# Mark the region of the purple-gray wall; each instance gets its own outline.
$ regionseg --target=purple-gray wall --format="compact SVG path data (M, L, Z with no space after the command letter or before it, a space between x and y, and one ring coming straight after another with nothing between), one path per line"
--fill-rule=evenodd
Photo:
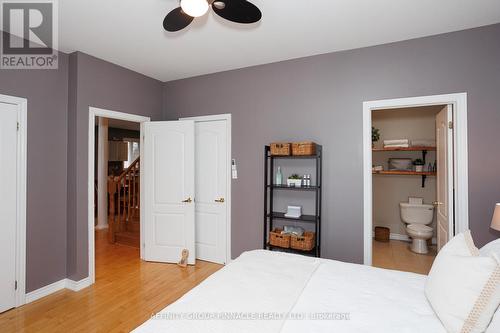
M156 80L80 52L70 54L70 73L68 117L69 121L68 134L68 225L67 229L68 241L67 276L74 280L79 280L88 276L88 202L87 198L88 170L88 123L89 106L139 115L148 116L155 120L160 120L162 116L162 83Z
M92 106L149 116L154 120L175 119L181 116L233 113L233 155L238 161L239 179L233 182L233 256L261 246L263 195L262 184L263 145L272 141L311 139L323 144L325 152L324 221L323 256L357 262L362 261L362 146L361 142L362 102L368 100L457 92L467 92L469 97L469 156L470 222L477 244L481 245L497 236L488 227L494 203L500 199L500 179L495 172L500 166L498 126L500 122L500 112L496 97L500 88L500 25L369 48L330 54L232 71L162 84L158 81L79 52L70 55L60 54L60 68L56 70L0 70L0 93L28 98L28 191L27 224L27 292L67 277L78 281L88 275L87 219L88 107Z
M22 97L28 99L27 162L27 243L26 288L28 292L37 289L66 277L66 187L67 118L68 70L68 55L59 53L59 70L0 70L0 94Z
M500 123L500 24L481 28L367 48L328 54L169 82L164 85L164 119L176 119L180 117L227 113L233 114L233 157L237 159L239 180L233 181L232 216L232 256L237 256L243 251L262 247L263 221L263 146L272 141L310 139L322 144L324 149L323 224L322 253L324 257L362 263L363 253L362 109L363 101L462 92L468 92L469 181L470 226L478 246L498 236L489 227L494 203L500 201L500 178L497 171L500 167L500 137L498 130Z

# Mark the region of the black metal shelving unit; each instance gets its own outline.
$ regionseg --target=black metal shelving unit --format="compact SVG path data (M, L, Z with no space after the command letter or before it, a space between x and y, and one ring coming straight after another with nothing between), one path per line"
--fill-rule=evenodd
M263 249L276 250L286 252L291 252L311 256L320 257L321 253L321 215L322 193L322 145L316 145L316 155L306 156L272 156L270 153L270 146L265 146L264 199L264 238ZM314 224L314 229L316 237L316 247L310 251L302 251L289 248L287 249L275 246L269 245L269 231L273 229L275 220L290 220ZM309 186L296 187L274 184L274 169L275 161L281 159L306 159L314 161L315 165L316 184ZM274 204L274 193L281 191L294 191L315 192L315 215L303 215L299 218L287 218L283 212L276 212L273 210Z

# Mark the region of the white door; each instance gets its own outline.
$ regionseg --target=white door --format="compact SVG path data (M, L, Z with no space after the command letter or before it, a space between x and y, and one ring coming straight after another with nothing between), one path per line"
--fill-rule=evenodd
M438 251L443 247L454 234L453 215L453 172L451 172L453 164L453 131L450 125L452 122L452 104L442 109L436 117L437 162L437 200L435 204L437 212L437 241Z
M0 229L0 308L0 313L14 307L15 307L15 293L16 265L15 261L16 253L17 192L17 132L18 106L4 103L0 103Z
M195 126L195 152L195 180L196 196L195 233L197 258L203 260L222 264L226 263L227 206L227 189L230 166L227 149L227 120L215 120L213 121L196 121Z
M154 122L144 123L144 159L143 163L145 182L144 186L145 248L145 260L150 261L174 263L179 261L183 249L189 250L188 264L195 264L195 254L194 196L195 192L194 183L194 121L174 121L172 122Z

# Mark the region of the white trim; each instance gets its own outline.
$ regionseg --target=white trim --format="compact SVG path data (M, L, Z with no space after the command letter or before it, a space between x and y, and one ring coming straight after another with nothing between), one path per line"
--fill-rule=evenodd
M77 292L91 285L90 277L85 278L79 281L75 281L70 279L63 279L33 291L26 294L26 304L30 303L59 291L65 289L71 290Z
M94 203L94 193L95 143L95 116L141 123L150 121L150 117L147 117L136 115L92 107L89 107L88 147L88 255L89 285L95 283L95 245L94 222L95 224L93 201ZM142 222L141 225L141 245L143 236L142 229ZM142 164L141 166L141 178L142 176ZM142 245L141 247L141 259L142 257ZM141 192L142 190L142 181L141 183Z
M222 114L218 115L201 116L193 117L179 118L179 120L192 120L196 122L203 122L225 120L227 125L227 158L228 172L227 187L226 191L227 195L226 206L227 221L226 232L226 258L225 263L227 264L232 261L231 250L231 228L232 222L231 218L232 196L231 192L232 184L232 172L231 168L232 162L232 118L231 114Z
M26 207L27 196L26 192L27 184L27 99L0 94L0 102L3 103L15 105L18 107L18 119L19 127L17 141L17 155L18 175L16 184L17 190L17 210L16 233L17 237L16 242L16 279L17 283L16 298L16 308L26 303L26 295L25 291L26 283Z
M411 238L407 235L404 234L390 233L390 235L389 239L392 240L402 241L407 242L411 242ZM437 240L436 238L432 238L432 243L433 245L437 244Z
M97 168L98 189L97 198L97 224L95 227L96 230L100 230L108 228L108 214L107 210L108 200L108 191L107 186L103 186L103 183L107 185L108 177L108 145L108 122L107 118L99 117L98 126L98 136L97 157L98 155Z
M88 277L81 280L77 281L75 281L70 279L66 279L65 288L73 291L77 292L81 290L90 286L93 282L91 281L90 277Z
M468 198L468 168L467 123L467 93L450 94L416 97L363 102L363 160L364 218L364 265L372 265L372 247L371 243L372 227L372 169L371 114L373 110L438 105L447 105L452 104L454 108L454 147L455 151L454 162L454 178L455 194L454 198L455 206L455 224L456 228L455 233L463 232L469 229Z
M62 279L62 280L57 281L46 286L45 286L33 291L26 294L26 304L30 303L39 299L66 288L66 279Z

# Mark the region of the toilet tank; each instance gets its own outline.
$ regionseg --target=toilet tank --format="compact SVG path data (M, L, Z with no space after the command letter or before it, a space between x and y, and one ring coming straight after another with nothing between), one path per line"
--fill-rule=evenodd
M400 203L400 209L401 217L402 221L408 224L418 224L427 225L432 223L434 214L434 206L426 204L418 204Z

